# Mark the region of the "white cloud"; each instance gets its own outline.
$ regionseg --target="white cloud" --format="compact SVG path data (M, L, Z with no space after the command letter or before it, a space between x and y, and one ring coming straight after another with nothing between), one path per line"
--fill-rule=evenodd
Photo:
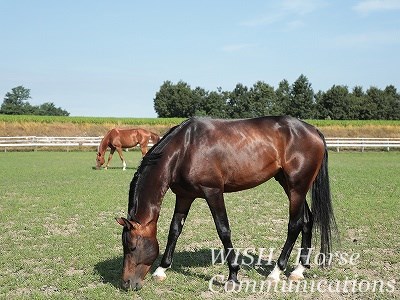
M327 5L325 0L283 0L276 4L272 7L270 7L268 13L258 17L240 23L244 26L254 27L268 25L278 23L287 23L286 28L292 28L294 29L298 27L293 25L305 24L301 20L297 21L292 20L295 19L300 18L317 10Z
M356 5L352 8L357 12L366 14L379 11L384 11L399 10L400 8L400 1L398 0L365 0L361 1Z

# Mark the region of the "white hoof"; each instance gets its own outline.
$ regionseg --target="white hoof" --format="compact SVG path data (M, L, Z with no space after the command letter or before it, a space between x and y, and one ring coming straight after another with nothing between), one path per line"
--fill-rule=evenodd
M167 275L166 277L165 270L167 269L160 267L158 267L152 275L154 279L155 280L159 282L160 282L166 279Z
M303 273L305 269L305 268L300 262L292 273L291 271L291 273L288 279L291 281L299 281L304 279L304 277Z
M291 281L295 282L299 281L304 280L304 275L300 274L301 275L293 274L293 272L292 272L289 277L288 280Z
M277 265L276 265L270 274L267 276L267 280L272 282L276 283L280 281L280 277L281 271Z
M226 282L224 286L225 291L228 292L239 291L241 287L240 283L239 282L235 282L231 280L230 280Z

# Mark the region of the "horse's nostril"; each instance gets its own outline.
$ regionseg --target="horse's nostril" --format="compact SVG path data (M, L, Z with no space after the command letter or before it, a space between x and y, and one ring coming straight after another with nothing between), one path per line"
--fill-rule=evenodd
M134 290L139 291L142 287L143 286L139 283L136 283Z
M130 287L130 280L126 280L128 281L122 281L122 288L126 290L128 290Z

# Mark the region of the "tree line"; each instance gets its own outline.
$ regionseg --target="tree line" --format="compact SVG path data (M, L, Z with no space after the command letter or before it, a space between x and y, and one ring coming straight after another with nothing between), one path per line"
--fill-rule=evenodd
M215 91L207 91L199 86L193 89L186 82L180 81L175 84L170 81L165 81L161 86L154 99L154 108L159 117L179 117L206 116L220 118L241 118L256 117L266 115L290 115L302 119L324 119L351 120L355 119L364 120L400 120L400 95L393 85L389 85L383 90L372 86L365 91L358 85L351 90L345 85L334 85L328 90L315 92L306 76L302 73L292 85L285 79L281 81L276 89L272 86L262 81L258 81L250 87L238 83L232 91L223 91L220 87Z
M27 100L31 98L30 94L30 90L22 86L19 86L12 89L11 92L6 93L4 100L0 108L0 114L15 115L32 115L55 116L69 116L69 112L59 107L57 107L51 102L46 102L37 106L31 105Z

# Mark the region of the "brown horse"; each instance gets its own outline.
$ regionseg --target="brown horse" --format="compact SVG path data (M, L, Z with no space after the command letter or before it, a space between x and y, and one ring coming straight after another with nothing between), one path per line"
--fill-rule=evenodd
M109 165L115 150L117 150L123 165L123 170L127 169L126 168L126 163L122 151L122 149L134 147L139 144L141 149L142 155L143 156L147 153L149 140L151 140L155 145L161 138L156 134L147 130L143 129L120 129L114 128L107 132L107 133L103 138L99 146L96 161L96 168L99 169L105 162L105 153L108 147L110 148L110 152L107 163L104 169L107 169Z
M275 268L267 278L274 281L279 280L280 273L286 268L288 259L298 235L302 233L301 251L299 264L291 274L289 279L296 280L303 278L303 270L309 266L313 223L318 226L321 237L321 254L327 255L331 248L331 229L335 225L331 203L327 165L327 151L324 137L315 127L291 117L264 117L244 120L218 120L193 118L170 130L159 143L155 145L143 159L131 182L129 193L128 218L118 218L117 222L123 226L122 237L124 256L122 279L122 287L127 288L140 289L145 276L158 255L159 248L156 236L158 218L163 197L169 188L176 194L175 210L171 223L166 249L159 266L153 275L160 280L166 278L165 270L171 266L175 246L192 203L197 198L204 198L209 207L226 254L229 271L228 281L236 284L239 267L231 240L231 234L223 194L252 188L272 178L276 179L283 188L289 199L289 216L287 238ZM312 187L312 202L311 211L306 201L306 194Z

